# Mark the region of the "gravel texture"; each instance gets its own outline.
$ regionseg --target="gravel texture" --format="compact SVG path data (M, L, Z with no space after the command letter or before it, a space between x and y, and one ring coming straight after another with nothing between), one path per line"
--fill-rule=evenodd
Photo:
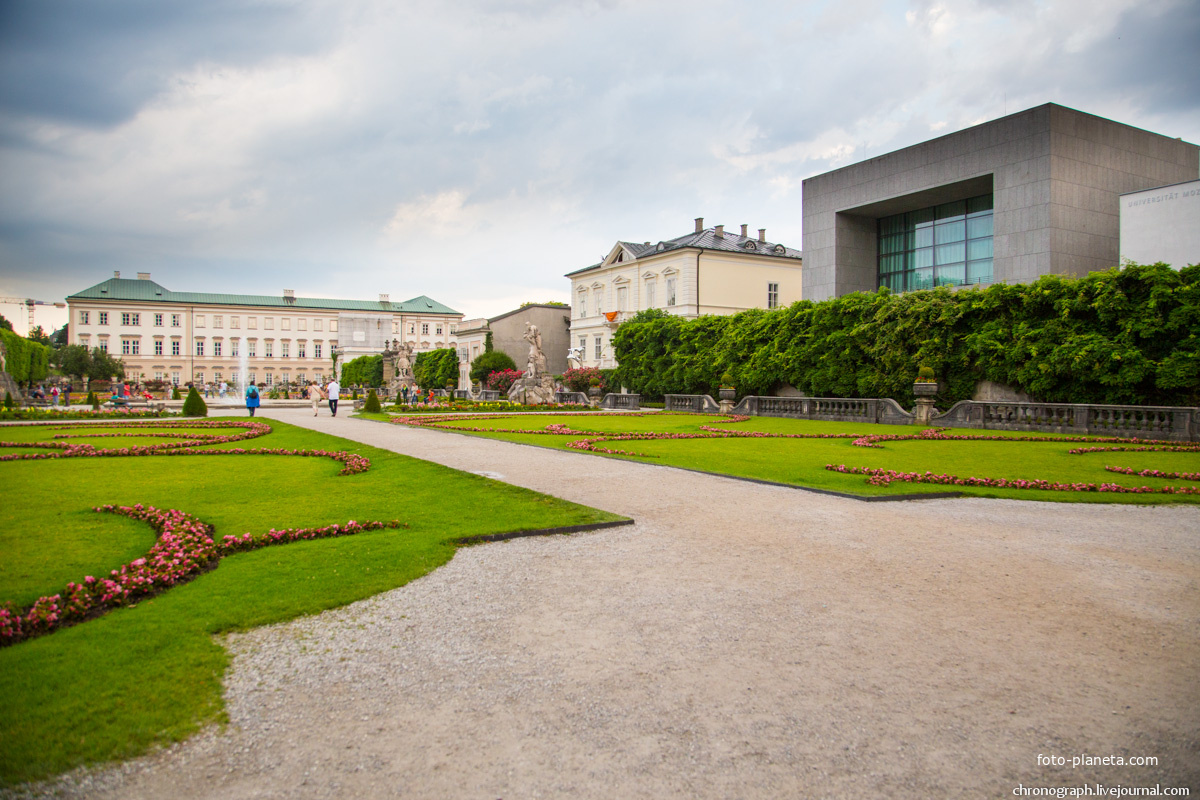
M127 764L72 773L27 793L66 797L342 798L1011 797L1016 786L1200 786L1200 508L1107 506L968 499L870 503L628 462L282 409L263 414L633 516L635 527L466 547L448 565L407 586L335 611L224 638L235 657L225 690L231 724ZM1159 765L1070 767L1072 756L1155 756ZM1066 766L1038 766L1038 754L1066 757Z

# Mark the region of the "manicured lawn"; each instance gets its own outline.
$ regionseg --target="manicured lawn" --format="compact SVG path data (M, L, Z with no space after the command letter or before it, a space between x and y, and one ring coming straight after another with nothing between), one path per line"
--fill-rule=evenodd
M1200 503L1200 495L1128 494L943 485L895 481L885 486L869 485L865 476L826 471L827 464L1014 480L1045 480L1057 483L1085 483L1159 487L1200 487L1200 482L1118 474L1103 469L1107 465L1174 472L1200 472L1200 452L1116 452L1069 454L1080 443L1024 441L1035 434L959 429L947 431L950 436L1000 436L1004 441L936 440L883 441L877 449L855 446L852 438L688 438L597 442L597 446L639 454L610 456L864 496L929 493L955 491L975 496L1080 502L1137 503ZM651 414L643 415L572 416L552 415L450 420L437 423L439 428L540 446L567 449L572 442L591 437L584 435L549 435L546 427L561 424L572 430L608 434L656 432L667 434L702 434L701 425L728 431L795 435L868 434L911 435L920 431L917 427L795 420L759 417L736 423L720 423L724 417L686 414Z
M92 457L0 463L6 503L0 504L0 598L20 607L87 575L100 575L145 553L156 536L144 523L91 511L92 506L145 504L182 510L216 527L214 538L288 527L315 527L352 520L402 520L408 528L376 530L341 538L298 542L225 557L216 569L154 597L81 624L0 649L0 694L5 700L0 725L0 783L7 784L52 775L79 764L134 756L155 744L177 740L222 717L221 682L228 658L212 635L276 622L346 604L407 583L451 559L456 537L611 521L615 515L271 420L272 434L215 448L308 448L356 452L372 460L368 472L340 477L341 464L328 458L272 455ZM47 441L52 432L44 428L0 427L0 441ZM155 440L123 431L118 439L79 439L99 447L142 446Z

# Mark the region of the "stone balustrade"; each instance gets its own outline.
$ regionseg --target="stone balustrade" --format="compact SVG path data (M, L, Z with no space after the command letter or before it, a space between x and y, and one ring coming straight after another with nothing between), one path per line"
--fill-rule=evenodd
M600 406L606 409L640 410L640 394L607 393L601 401Z
M1176 407L1005 402L960 401L944 413L932 418L931 424L940 426L984 429L1108 436L1179 441L1200 441L1200 408Z
M719 413L719 404L710 395L691 395L669 394L664 396L664 410L670 412Z
M900 407L895 401L888 398L818 398L796 397L746 396L734 408L734 413L750 416L764 416L819 420L892 424L910 424L914 416Z
M581 392L560 391L555 393L555 402L561 404L570 404L589 405L588 400L587 393Z

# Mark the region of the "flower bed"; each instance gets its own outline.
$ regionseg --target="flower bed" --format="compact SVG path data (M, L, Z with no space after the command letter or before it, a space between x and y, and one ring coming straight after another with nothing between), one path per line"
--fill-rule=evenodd
M977 477L964 477L946 474L937 474L930 472L900 472L884 468L852 467L829 464L824 469L835 472L868 475L867 484L885 486L896 481L912 483L1056 491L1129 493L1144 494L1200 494L1200 487L1132 487L1109 483L1060 483L1036 479L1032 480Z
M87 419L126 419L159 418L179 416L178 412L147 409L132 409L126 408L100 411L86 410L68 410L64 407L60 410L51 409L29 408L6 410L0 409L0 421L82 420Z
M112 609L131 604L189 580L217 566L220 558L237 553L290 542L350 535L370 530L408 527L398 520L359 522L352 520L344 525L336 524L319 528L272 529L256 538L248 532L239 537L227 535L216 543L213 527L179 510L165 510L139 504L131 507L107 505L95 508L97 512L117 514L148 523L159 536L146 555L111 571L109 576L98 578L88 574L80 583L70 582L62 592L40 598L27 609L17 610L8 605L0 608L0 646L12 644L99 616Z

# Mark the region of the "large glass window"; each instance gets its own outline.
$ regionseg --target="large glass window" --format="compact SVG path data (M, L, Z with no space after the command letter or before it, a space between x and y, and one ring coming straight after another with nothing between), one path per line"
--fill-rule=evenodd
M937 286L988 283L992 282L993 248L993 198L990 194L879 219L878 247L878 285L897 291L928 289Z

